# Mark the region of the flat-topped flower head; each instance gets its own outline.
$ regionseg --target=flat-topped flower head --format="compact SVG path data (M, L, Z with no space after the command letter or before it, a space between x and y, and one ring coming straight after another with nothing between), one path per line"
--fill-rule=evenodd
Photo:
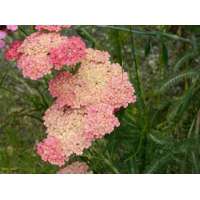
M70 25L36 25L35 28L36 30L41 31L57 32L61 31L63 29L67 29L71 27Z
M60 166L64 165L65 161L65 157L64 153L62 149L62 146L59 140L55 137L49 136L51 137L48 137L38 144L37 145L37 153L41 156L42 160L50 162L52 164Z
M44 118L44 125L47 127L47 131L48 135L53 136L57 138L61 141L62 141L63 148L66 158L73 154L81 155L82 154L84 149L89 147L91 144L91 140L85 133L85 113L84 109L69 109L65 108L61 109L58 109L56 105L53 105L46 111L43 120Z
M112 132L115 127L119 126L119 120L114 116L112 107L108 105L95 105L84 108L76 109L67 108L59 109L54 103L45 113L44 118L44 124L47 128L47 132L48 136L52 136L59 139L61 142L64 153L67 160L72 154L81 155L85 149L89 148L94 140Z
M100 51L98 51L98 62L93 62L93 56L90 61L86 53L86 57L81 64L80 68L76 74L72 76L65 76L63 72L50 81L49 86L49 90L53 97L56 97L56 102L60 108L61 107L66 105L75 108L79 108L83 106L87 106L100 103L104 103L112 106L115 108L126 107L130 103L134 103L136 99L134 92L135 92L133 87L129 81L127 73L125 72L119 64L110 64L108 53L102 52L102 57ZM58 92L58 88L62 88ZM101 58L105 58L107 59L99 59ZM91 52L93 50L88 50ZM55 90L57 92L55 95Z
M53 66L50 60L49 54L51 49L60 45L65 39L65 37L63 37L56 33L33 33L25 39L21 46L19 47L18 51L21 55L21 56L18 60L17 65L22 71L24 77L28 77L34 80L38 79L49 73L50 73L53 68Z
M73 164L67 165L67 166L63 168L58 171L58 174L89 174L92 172L89 170L89 166L86 163L77 161L75 162L71 163Z
M134 89L128 79L127 73L123 71L122 67L118 64L111 64L109 60L109 54L101 51L92 51L91 48L88 52L92 55L97 55L97 60L95 61L95 57L86 55L85 59L81 63L81 65L77 73L73 75L67 72L62 72L49 82L49 90L52 96L56 98L55 104L46 111L44 118L44 123L47 128L47 133L56 137L62 141L64 151L66 157L70 157L71 154L81 155L84 149L89 148L92 142L97 139L101 138L107 134L111 133L114 129L120 125L119 120L115 117L114 112L121 107L125 107L130 103L134 103L136 99L134 93Z
M70 37L62 36L58 33L52 33L36 32L27 37L17 51L22 55L17 64L20 69L22 69L22 72L25 77L28 77L34 80L38 79L51 72L52 69L60 70L65 65L74 65L80 62L85 56L85 43L78 37Z

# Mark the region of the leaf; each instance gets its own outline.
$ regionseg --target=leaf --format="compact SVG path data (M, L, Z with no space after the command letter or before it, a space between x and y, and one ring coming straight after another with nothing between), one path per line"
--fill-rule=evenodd
M191 78L195 77L199 75L199 72L196 70L192 70L185 72L176 76L172 78L162 85L158 91L158 93L161 93L165 91L170 87L174 86L176 84L186 78Z
M163 43L162 42L162 46L161 57L162 61L166 67L167 65L168 67L168 50L165 44Z
M166 141L162 140L151 134L149 134L150 139L156 143L162 145L166 143Z
M174 66L174 71L179 71L177 70L181 68L180 67L184 66L182 65L184 64L196 55L195 53L190 51L190 52L187 53L178 60Z
M149 38L145 45L145 57L146 57L150 54L151 46L151 42Z

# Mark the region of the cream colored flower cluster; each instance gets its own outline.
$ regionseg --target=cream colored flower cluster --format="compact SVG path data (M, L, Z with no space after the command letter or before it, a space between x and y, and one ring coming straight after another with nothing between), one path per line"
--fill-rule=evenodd
M61 35L61 34L57 32L65 28L69 28L69 26L35 26L38 31L31 34L24 39L24 41L14 41L6 51L5 54L5 58L9 61L16 61L19 69L21 69L23 76L31 79L35 80L39 79L48 74L53 70L60 70L66 65L71 67L75 65L81 61L85 57L85 53L86 47L84 41L79 37L75 36L69 37ZM49 32L44 31L48 30Z
M24 76L35 80L40 78L54 70L61 70L65 65L70 66L74 66L80 62L80 66L75 74L64 71L57 74L49 83L49 92L55 98L55 102L45 113L43 119L47 134L47 138L37 145L37 152L43 160L59 166L64 165L65 161L69 160L71 155L79 155L83 154L84 150L90 147L93 141L99 139L112 132L114 128L120 125L115 113L122 107L126 108L129 103L134 103L136 99L134 88L128 79L128 75L119 64L110 62L110 55L108 52L96 50L91 48L86 49L85 43L79 37L65 37L56 32L65 27L41 26L35 27L40 31L32 34L23 41L12 45L10 50L7 51L7 56L10 60L17 59L17 66L21 69ZM68 166L67 171L72 170Z
M114 113L121 107L127 107L129 103L133 103L137 100L134 94L134 89L128 79L127 73L123 71L122 67L118 64L113 64L109 61L110 56L107 52L91 49L87 49L85 58L82 61L79 69L77 73L73 75L65 71L60 73L53 79L49 83L49 90L52 96L56 98L54 103L46 112L44 116L44 125L46 125L48 137L53 137L58 139L61 143L62 149L65 156L65 160L68 161L71 155L81 155L85 149L89 148L94 140L99 139L112 132L114 128L119 126L120 124ZM63 159L60 163L64 163ZM47 155L50 152L46 151ZM48 161L52 163L51 160Z
M45 75L51 73L51 69L61 69L64 65L64 64L68 65L72 65L76 64L81 61L85 54L85 45L83 41L78 37L70 37L62 36L58 33L49 33L37 32L32 34L26 38L18 49L18 51L21 55L17 61L17 65L22 71L24 77L28 77L34 80L41 78Z
M135 102L136 98L134 95L134 90L131 84L128 79L128 74L123 71L122 67L118 64L111 64L109 60L110 55L106 52L101 51L92 49L86 49L86 58L81 62L81 66L77 74L73 75L66 72L62 72L55 77L49 84L49 90L52 96L56 98L56 103L60 108L64 106L69 106L73 108L77 108L94 104L103 103L113 106L113 108L127 107L130 102ZM96 55L96 60L94 59Z

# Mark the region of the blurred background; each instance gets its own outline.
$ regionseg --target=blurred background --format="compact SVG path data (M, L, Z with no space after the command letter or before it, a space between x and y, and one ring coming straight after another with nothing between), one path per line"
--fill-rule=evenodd
M83 155L78 157L72 157L72 160L80 160L86 162L94 173L200 173L200 139L199 135L200 121L200 58L199 54L200 48L200 26L74 26L70 29L62 32L66 35L78 35L82 37L89 47L108 51L111 55L112 61L120 63L129 74L129 78L136 90L137 102L125 109L121 109L117 114L122 125L112 133L104 138L93 143L92 147L85 151ZM59 168L42 161L35 151L35 144L46 136L42 121L42 117L45 110L52 104L53 100L48 92L48 81L52 78L51 74L38 81L33 81L23 78L15 63L5 61L3 55L3 48L0 52L0 173L56 173ZM23 39L34 31L34 26L19 26L18 30L7 36L6 44L16 39Z

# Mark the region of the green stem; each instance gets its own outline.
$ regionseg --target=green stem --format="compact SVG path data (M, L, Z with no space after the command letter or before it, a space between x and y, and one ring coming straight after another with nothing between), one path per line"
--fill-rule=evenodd
M141 82L139 72L137 60L136 56L135 47L134 37L132 33L131 36L131 40L132 56L133 62L134 60L133 66L135 70L136 86L137 91L137 95L139 99L139 103L141 103L141 109L144 109L145 107L144 102L144 98L142 92L141 86ZM132 27L129 28L132 30Z
M108 159L104 158L104 162L111 168L114 173L119 174L119 173L118 169L114 166L113 165Z
M25 36L29 36L28 35L24 29L20 26L19 25L19 29Z
M146 116L147 112L145 104L144 97L141 87L141 83L139 71L138 66L135 49L134 35L132 33L131 35L132 52L134 63L135 73L137 94L139 107L140 107L140 111L141 115L140 116L142 120L141 126L143 127L141 133L140 138L142 146L141 159L142 157L141 172L145 171L144 170L146 165L146 154L147 136L147 129L148 121L146 120ZM130 28L131 32L133 32L133 28L131 25Z

